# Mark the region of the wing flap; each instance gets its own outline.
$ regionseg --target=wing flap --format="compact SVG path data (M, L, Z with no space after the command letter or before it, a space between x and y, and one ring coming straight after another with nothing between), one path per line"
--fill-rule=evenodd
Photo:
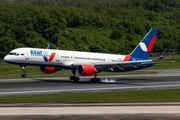
M98 69L101 70L105 70L110 69L110 70L114 67L116 67L122 70L124 70L125 67L131 67L138 68L135 66L142 65L144 66L149 65L164 63L169 63L174 62L176 61L169 61L157 62L153 62L153 60L140 60L138 61L128 61L120 62L108 63L110 62L104 63L106 62L102 63L95 63L91 62L87 63L88 62L84 63L75 63L71 66L75 66L76 67L82 64L87 64L92 65Z
M136 68L138 68L135 66L140 65L144 63L149 63L150 61L152 65L152 60L140 60L138 61L128 61L120 62L108 63L110 62L96 63L91 62L89 63L84 63L87 64L92 65L99 69L105 69L103 68L110 69L113 67L116 67L122 70L124 70L124 67L131 67L129 66ZM73 66L78 66L82 64L83 63L74 63Z
M124 65L133 66L133 64L140 64L144 62L152 62L152 60L140 60L138 61L127 61L121 62L107 63L95 63L94 66L101 66L114 65Z

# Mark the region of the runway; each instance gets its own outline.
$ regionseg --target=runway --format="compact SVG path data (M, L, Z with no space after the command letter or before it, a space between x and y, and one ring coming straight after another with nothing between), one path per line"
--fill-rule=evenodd
M113 91L137 90L152 89L161 89L176 88L180 88L180 72L179 68L174 70L161 70L159 74L136 75L124 75L102 76L98 76L103 80L99 83L91 83L90 80L93 76L84 77L80 77L81 81L78 83L69 80L69 77L63 77L43 78L30 78L8 79L0 79L0 96L11 96L28 95L32 95L51 94L72 93L96 92Z
M78 105L74 104L57 104L55 103L51 104L41 103L43 104L33 103L17 103L19 104L13 103L15 104L1 104L0 111L1 119L6 119L10 120L19 119L34 119L38 120L45 119L43 120L59 119L64 120L68 119L81 120L91 120L91 119L95 120L104 119L104 120L115 119L135 120L144 119L148 120L161 119L167 119L176 120L180 118L180 103L108 103L98 103L98 106L95 102L94 104L88 103ZM43 78L36 78L4 79L0 79L0 96L6 96L29 95L52 94L70 93L91 92L116 91L154 89L180 88L180 69L174 70L161 70L159 74L135 75L124 75L102 76L98 76L102 79L101 83L91 83L89 79L93 76L85 77L81 77L81 81L78 83L69 80L69 77Z
M6 120L10 120L23 119L28 120L32 119L41 120L55 120L53 119L70 120L97 120L101 119L106 120L117 120L121 119L130 120L137 120L141 119L148 120L161 120L159 119L168 120L178 120L180 117L180 107L178 106L173 106L169 105L171 106L92 106L86 107L88 106L74 107L1 107L0 110L0 115L1 119Z

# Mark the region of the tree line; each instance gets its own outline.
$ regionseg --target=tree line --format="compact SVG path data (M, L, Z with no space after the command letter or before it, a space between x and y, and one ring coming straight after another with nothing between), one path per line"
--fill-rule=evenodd
M176 8L180 8L180 1L178 0L0 0L1 3L8 3L18 5L23 5L27 4L39 6L46 6L53 7L51 6L69 7L84 7L92 9L101 10L101 9L114 8L116 9L121 7L122 8L133 9L137 7L141 7L141 8L149 10L153 10L157 12L160 11L169 10L171 7Z
M168 47L168 51L173 52L180 51L180 8L177 6L180 4L173 4L177 1L172 0L169 3L169 0L163 0L163 4L167 3L165 6L165 10L148 8L142 7L144 1L149 1L147 0L129 0L129 3L134 7L129 8L127 7L122 7L113 5L109 4L110 7L99 7L99 9L95 8L95 3L99 1L100 4L102 2L107 3L109 0L52 0L54 5L47 5L49 0L20 0L22 1L15 0L10 2L0 0L0 58L2 58L12 50L12 49L20 47L28 47L47 48L48 43L52 43L51 48L56 49L71 50L95 52L109 53L120 54L126 54L130 53L143 38L146 34L151 28L158 28L159 30L152 52L161 52L164 48ZM93 7L88 7L83 4L90 2L94 3ZM75 3L73 7L73 1L78 3L79 1L79 6L75 5ZM70 5L65 6L65 2L69 2ZM118 0L122 3L128 0ZM59 2L64 2L64 4L56 4ZM113 2L118 2L117 0L111 0ZM150 0L153 1L161 1L159 0ZM139 3L133 3L139 1ZM136 4L139 4L138 8ZM173 5L169 4L172 3Z

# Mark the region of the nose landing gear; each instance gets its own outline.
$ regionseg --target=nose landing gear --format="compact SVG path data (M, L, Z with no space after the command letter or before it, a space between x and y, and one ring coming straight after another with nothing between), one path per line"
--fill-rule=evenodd
M25 77L27 76L25 73L25 66L23 66L22 69L23 74L20 76Z

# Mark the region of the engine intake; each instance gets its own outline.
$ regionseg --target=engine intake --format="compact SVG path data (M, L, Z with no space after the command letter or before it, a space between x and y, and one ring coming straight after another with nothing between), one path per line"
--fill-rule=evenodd
M96 72L96 68L92 65L84 64L82 64L78 66L77 70L78 74L84 76L88 76L92 75Z

